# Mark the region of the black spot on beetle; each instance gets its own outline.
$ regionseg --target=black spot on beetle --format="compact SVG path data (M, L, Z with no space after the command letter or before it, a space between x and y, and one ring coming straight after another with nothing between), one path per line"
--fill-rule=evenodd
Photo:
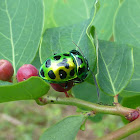
M62 57L59 55L58 55L54 56L55 61L56 60L58 60Z
M42 77L45 77L43 69L41 69L40 74Z
M61 79L65 79L67 77L67 73L63 70L59 70L59 75Z
M74 76L75 72L73 68L70 72L70 76Z
M77 57L76 56L76 60L78 64L79 67L83 62L83 60L81 58Z
M51 79L55 79L56 77L53 71L51 69L48 73L48 75Z
M83 73L85 70L85 66L81 68L79 67L78 71L79 75Z
M48 69L51 65L51 61L52 60L48 59L45 64L45 65Z
M76 50L72 50L71 53L75 55L82 55Z
M63 53L65 54L62 55L66 56L70 56L70 54Z

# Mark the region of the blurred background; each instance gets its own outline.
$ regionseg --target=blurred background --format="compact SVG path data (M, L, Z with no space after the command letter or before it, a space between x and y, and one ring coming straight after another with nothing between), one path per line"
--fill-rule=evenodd
M18 102L1 103L0 106L0 125L0 140L39 140L40 135L44 132L46 128L48 128L59 121L68 116L78 114L76 111L76 107L71 106L55 105L49 105L41 106L37 105L35 101L16 101ZM108 115L104 115L102 121L98 122L93 122L89 119L86 123L86 127L85 131L79 130L76 140L92 140L102 136L111 132L123 126L124 125L121 119L122 118L118 116ZM130 136L124 139L125 140L139 140L140 133L138 133ZM52 88L49 93L50 94L52 95L64 97L64 93L55 92Z

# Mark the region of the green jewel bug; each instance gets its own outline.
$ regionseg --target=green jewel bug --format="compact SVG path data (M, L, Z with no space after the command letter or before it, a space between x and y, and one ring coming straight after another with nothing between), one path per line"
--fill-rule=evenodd
M55 55L48 58L41 66L39 72L39 76L44 80L50 83L58 83L56 84L65 83L71 81L73 81L73 83L80 83L84 81L87 76L89 69L88 62L84 56L82 56L82 55L79 51L75 50L71 50L70 52L59 54L55 54Z

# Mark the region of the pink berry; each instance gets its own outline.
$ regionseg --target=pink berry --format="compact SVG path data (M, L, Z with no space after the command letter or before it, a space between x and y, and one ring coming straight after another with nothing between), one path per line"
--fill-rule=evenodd
M13 76L14 70L12 65L9 61L2 59L0 61L0 80L7 81L11 80L12 76Z
M60 84L55 83L51 83L49 84L53 87L52 88L59 92L65 92L69 90L74 86L73 81L69 81L69 82L66 83L68 84L64 83L60 83Z
M25 80L31 77L32 76L38 76L38 72L37 68L30 64L26 64L22 66L18 69L17 74L17 78L18 82L24 81Z

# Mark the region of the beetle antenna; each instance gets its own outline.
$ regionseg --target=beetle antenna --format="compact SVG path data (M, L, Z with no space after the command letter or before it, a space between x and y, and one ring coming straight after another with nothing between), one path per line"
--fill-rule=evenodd
M91 73L94 79L94 81L96 86L98 98L99 101L99 90L96 78L93 72L89 69L89 70ZM72 41L79 49L82 55L85 57L80 47L73 41Z
M73 41L72 42L76 45L74 46L78 47L83 56L85 57L80 47Z
M89 70L91 73L94 79L94 81L96 86L98 98L98 101L100 96L99 95L99 90L96 78L92 71L90 70Z

